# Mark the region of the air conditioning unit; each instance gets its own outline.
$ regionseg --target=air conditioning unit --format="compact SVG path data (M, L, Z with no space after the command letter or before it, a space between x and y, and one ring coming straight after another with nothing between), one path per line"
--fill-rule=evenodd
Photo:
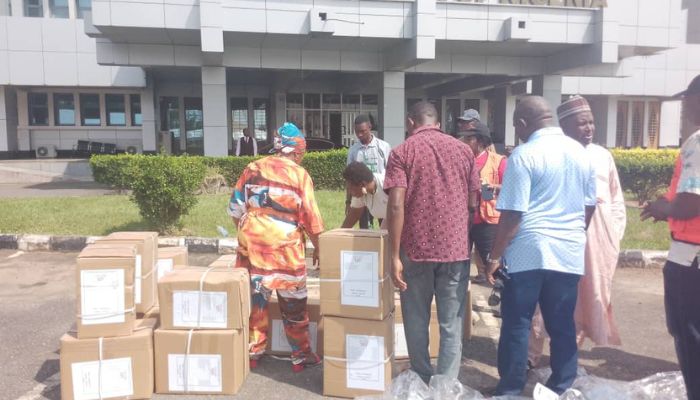
M527 18L519 17L510 17L504 21L504 40L509 41L528 41L531 39L530 22Z
M140 154L143 152L142 147L141 145L130 145L126 146L126 153L131 154Z
M57 151L55 146L53 145L43 145L45 146L40 146L35 149L36 158L56 158L57 156Z

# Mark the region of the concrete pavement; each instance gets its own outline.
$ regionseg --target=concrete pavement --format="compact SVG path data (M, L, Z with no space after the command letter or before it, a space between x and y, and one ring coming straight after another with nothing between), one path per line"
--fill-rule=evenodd
M0 198L19 198L42 197L68 197L89 196L111 194L117 194L117 192L108 186L93 182L47 182L43 183L0 183Z
M0 375L0 385L3 389L2 398L27 400L44 399L60 400L58 350L60 336L71 328L74 318L75 285L74 278L75 253L38 252L24 253L13 250L0 250L0 320L4 322L0 328L0 340L3 344L0 360L4 373ZM614 288L613 301L624 344L621 348L585 348L580 354L580 362L590 373L611 379L630 380L641 378L658 372L678 370L671 338L665 331L662 276L660 270L621 269L617 272ZM474 302L478 317L473 339L466 344L460 379L462 383L482 391L495 387L497 381L496 362L496 346L500 323L486 303L490 290L482 286L473 286ZM297 398L306 399L321 398L322 384L322 369L318 367L296 374L292 373L288 362L265 358L258 369L253 372L236 399L282 399ZM218 255L212 254L190 254L192 265L207 265ZM182 399L209 398L205 396L170 396L154 395L155 399Z

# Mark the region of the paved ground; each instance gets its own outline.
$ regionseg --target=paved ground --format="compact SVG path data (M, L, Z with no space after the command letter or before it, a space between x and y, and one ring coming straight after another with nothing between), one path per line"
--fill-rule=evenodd
M87 196L109 194L115 194L116 192L107 186L92 182L49 182L45 183L12 184L0 183L0 198L35 197L48 197Z
M58 341L61 335L71 327L74 316L74 253L23 253L0 249L0 322L0 341L3 345L0 360L4 372L0 376L1 398L26 400L47 398L54 400L60 399L60 389L58 385ZM615 283L614 304L624 343L620 348L585 349L581 353L581 364L591 373L612 379L629 380L641 378L658 372L678 369L671 340L664 327L664 320L661 271L655 270L625 269L618 272ZM490 291L483 287L474 287L474 301L479 319L475 327L475 335L465 348L463 366L460 379L463 383L480 390L487 390L495 386L497 377L495 366L499 322L485 303ZM265 359L247 381L237 399L319 399L322 388L322 369L316 368L293 375L287 362ZM217 256L191 254L193 265L206 265ZM181 399L198 397L168 396L155 395L156 399Z

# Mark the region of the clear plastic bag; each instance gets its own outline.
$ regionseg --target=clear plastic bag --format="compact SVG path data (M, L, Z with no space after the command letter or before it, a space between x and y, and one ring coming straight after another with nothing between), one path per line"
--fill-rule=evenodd
M481 393L469 387L463 385L456 379L441 375L435 375L431 378L429 386L434 400L480 400L484 399Z

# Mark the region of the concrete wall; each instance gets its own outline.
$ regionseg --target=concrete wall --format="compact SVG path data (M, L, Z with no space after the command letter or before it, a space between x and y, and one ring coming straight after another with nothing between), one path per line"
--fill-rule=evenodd
M84 34L83 20L69 19L10 17L0 17L0 84L41 86L45 85L72 86L140 87L145 85L145 77L142 68L133 68L97 65L95 40Z

